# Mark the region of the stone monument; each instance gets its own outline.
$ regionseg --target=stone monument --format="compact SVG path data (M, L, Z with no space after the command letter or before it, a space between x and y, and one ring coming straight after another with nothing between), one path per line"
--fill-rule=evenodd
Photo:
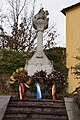
M48 11L44 11L44 10L45 9L41 8L38 13L34 16L33 21L33 26L37 31L37 50L29 61L26 63L25 68L28 72L28 73L30 76L34 74L35 72L40 71L42 70L47 72L47 74L50 74L52 72L53 68L53 66L50 61L45 54L43 50L43 34L44 30L48 28L48 24L49 18L47 18L47 15L49 15Z

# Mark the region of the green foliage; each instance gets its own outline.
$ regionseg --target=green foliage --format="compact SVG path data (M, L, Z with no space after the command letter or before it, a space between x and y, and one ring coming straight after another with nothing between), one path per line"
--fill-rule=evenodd
M60 48L56 48L50 49L45 51L46 55L49 59L50 60L53 62L54 69L61 72L62 73L67 77L68 69L67 71L66 64L66 49L64 48L62 48L58 47Z
M0 73L8 73L6 72L11 73L14 71L18 68L20 67L24 67L26 61L26 57L24 57L24 53L22 52L18 52L14 51L4 50L3 53L3 58L0 63Z

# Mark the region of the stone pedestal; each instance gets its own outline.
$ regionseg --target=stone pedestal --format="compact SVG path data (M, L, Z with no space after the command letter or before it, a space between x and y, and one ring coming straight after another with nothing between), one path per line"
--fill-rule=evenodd
M51 63L44 53L43 51L36 51L32 58L28 61L28 65L27 63L25 67L28 71L28 74L31 76L32 75L37 71L41 71L42 70L47 72L47 74L51 73L53 69L53 67Z
M28 62L25 66L25 69L28 70L28 74L31 76L32 75L37 71L41 71L42 70L47 72L47 74L50 74L52 72L53 68L52 64L51 63L43 51L43 34L44 30L48 28L48 19L49 21L48 17L47 19L48 11L44 11L43 8L34 16L33 21L33 26L37 31L37 50L33 56Z

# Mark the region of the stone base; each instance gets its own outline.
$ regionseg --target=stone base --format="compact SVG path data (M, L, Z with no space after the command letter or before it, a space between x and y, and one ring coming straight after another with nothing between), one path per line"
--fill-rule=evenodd
M28 71L28 75L30 75L30 76L34 74L35 72L40 71L42 70L47 72L47 74L50 74L53 70L53 66L43 51L39 51L35 52L35 53L32 58L27 62L29 63L25 65L25 69Z
M35 72L40 71L42 70L47 72L47 74L50 74L52 71L52 67L49 65L41 65L43 66L39 65L29 65L28 67L27 65L28 71L28 75L30 75L30 76L34 74Z

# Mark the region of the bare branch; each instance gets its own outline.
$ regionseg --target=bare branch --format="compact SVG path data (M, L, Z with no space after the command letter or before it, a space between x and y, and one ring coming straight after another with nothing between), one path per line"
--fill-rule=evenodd
M16 10L14 6L13 5L13 0L12 1L12 2L9 0L7 0L11 7Z
M20 14L24 8L26 3L26 0L25 0L23 5L21 9L18 14L19 16Z

